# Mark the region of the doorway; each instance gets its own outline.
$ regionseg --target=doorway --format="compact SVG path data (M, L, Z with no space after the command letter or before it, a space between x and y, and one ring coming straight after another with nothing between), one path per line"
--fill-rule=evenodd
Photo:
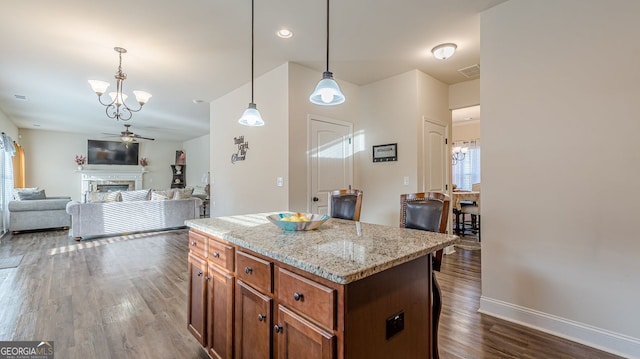
M311 213L327 214L327 206L328 192L337 189L349 188L353 183L353 125L348 122L314 116L309 116L308 137L309 148L307 162L309 166L309 178L307 207Z

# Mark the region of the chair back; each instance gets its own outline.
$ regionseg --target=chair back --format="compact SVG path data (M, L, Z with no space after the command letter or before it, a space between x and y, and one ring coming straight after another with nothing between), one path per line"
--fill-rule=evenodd
M361 190L353 189L342 189L328 192L328 214L330 217L356 221L359 221L362 203L363 192Z
M400 227L405 228L409 228L441 233L446 233L450 203L450 196L439 192L422 192L420 193L401 194L400 198L401 204L400 223ZM434 254L433 263L434 270L439 271L441 266L443 250L439 250Z

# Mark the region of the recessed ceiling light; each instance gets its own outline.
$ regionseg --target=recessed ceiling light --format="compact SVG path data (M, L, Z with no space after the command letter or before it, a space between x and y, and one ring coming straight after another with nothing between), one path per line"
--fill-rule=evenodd
M39 124L33 124L33 127L41 127L41 125Z
M205 101L201 99L194 99L191 101L195 104L197 104L204 103Z
M14 94L14 98L17 100L26 101L27 99L28 98L24 95L22 95Z
M292 37L293 36L293 32L291 30L284 28L277 31L277 36L281 38L287 39Z

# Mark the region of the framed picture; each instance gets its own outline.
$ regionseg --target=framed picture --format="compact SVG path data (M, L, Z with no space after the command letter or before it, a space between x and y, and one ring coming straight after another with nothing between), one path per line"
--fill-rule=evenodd
M373 152L373 162L380 162L397 161L397 143L392 144L372 146Z

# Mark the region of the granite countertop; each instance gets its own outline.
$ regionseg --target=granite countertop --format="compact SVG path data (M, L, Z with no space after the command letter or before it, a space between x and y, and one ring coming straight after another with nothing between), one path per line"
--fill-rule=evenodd
M184 221L187 226L217 237L260 254L340 284L347 284L436 251L457 242L458 236L358 222L331 218L321 225L318 229L310 231L285 231L268 221L266 216L273 213L262 213L236 216L196 219Z

